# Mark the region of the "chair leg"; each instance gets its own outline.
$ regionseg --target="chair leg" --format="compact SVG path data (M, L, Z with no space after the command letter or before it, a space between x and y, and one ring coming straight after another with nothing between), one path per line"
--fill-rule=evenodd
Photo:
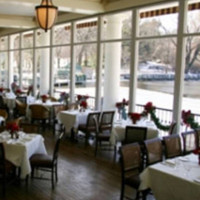
M98 147L98 139L96 138L95 151L95 156L96 158Z
M124 186L125 188L124 184L122 184L121 189L120 200L123 200L124 194Z
M57 163L55 167L55 172L56 182L58 182L58 178L57 167Z
M31 176L32 179L34 176L34 167L32 167Z
M53 166L51 173L51 179L52 185L52 189L54 189L54 168Z

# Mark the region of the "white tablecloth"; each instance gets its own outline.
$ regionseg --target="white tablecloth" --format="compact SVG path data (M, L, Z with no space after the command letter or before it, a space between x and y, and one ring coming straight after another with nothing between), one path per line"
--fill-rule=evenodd
M133 124L128 121L123 121L119 123L114 123L113 129L112 129L110 138L110 142L113 146L114 145L118 142L116 141L123 141L125 138L125 132L126 126L132 126L147 127L147 139L149 139L153 138L158 137L159 132L158 131L155 125L151 122L141 123Z
M48 101L44 103L43 104L41 100L38 100L33 103L28 104L26 112L26 116L30 121L31 117L31 112L29 108L29 106L35 104L33 105L37 104L38 105L42 105L49 109L51 118L52 118L53 114L53 110L52 109L54 105L63 105L63 103L59 102L54 102Z
M87 117L89 113L94 112L90 110L85 110L85 112L81 112L78 110L73 110L71 111L63 111L59 112L57 117L60 122L64 125L66 133L69 134L70 134L71 129L73 128L77 129L79 124L86 124L87 120Z
M33 154L38 153L47 154L46 149L44 144L44 140L42 136L38 134L26 134L22 132L18 133L20 134L19 139L11 139L9 133L5 131L0 134L0 142L3 142L5 150L5 155L6 159L15 165L21 168L21 178L25 178L31 171L31 167L30 164L29 159Z
M175 159L170 160L150 166L140 175L141 181L140 189L151 188L156 199L157 200L200 200L200 167L198 163L198 156L192 154L184 157L179 157ZM186 166L188 166L190 170L188 174ZM169 162L170 161L170 165Z

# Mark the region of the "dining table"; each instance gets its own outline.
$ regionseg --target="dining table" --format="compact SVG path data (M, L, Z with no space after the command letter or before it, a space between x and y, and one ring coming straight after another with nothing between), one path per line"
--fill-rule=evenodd
M70 110L60 111L57 116L57 119L63 124L65 128L65 132L67 136L74 137L71 135L75 133L73 132L76 132L79 125L80 124L86 124L87 120L87 117L89 113L94 112L93 110L87 109L85 111L77 110Z
M147 129L147 138L145 139L150 139L154 138L159 137L159 132L153 121L147 120L141 120L139 121L135 124L134 125L130 119L128 119L126 120L115 121L113 124L113 127L111 132L110 141L111 145L116 145L118 141L119 142L120 142L124 141L125 137L126 126L146 127Z
M190 155L180 156L172 159L168 159L164 161L150 166L145 169L140 175L141 183L139 189L142 190L149 188L152 190L153 194L157 200L200 200L200 167L198 159L198 155L192 154L188 154Z
M5 158L17 167L21 168L20 169L20 178L23 179L28 175L30 174L31 170L30 162L29 159L32 155L36 153L43 154L47 154L46 149L44 143L44 138L39 134L34 133L32 134L27 134L21 131L18 132L18 138L12 138L10 133L7 131L3 131L0 135L0 142L3 143L5 152Z

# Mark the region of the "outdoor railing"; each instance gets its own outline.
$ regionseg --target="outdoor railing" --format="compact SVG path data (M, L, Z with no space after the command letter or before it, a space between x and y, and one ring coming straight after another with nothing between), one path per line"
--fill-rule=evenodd
M172 122L172 117L173 119L172 115L172 113L173 115L172 110L163 108L156 107L156 108L155 112L157 117L159 118L161 123L165 125L170 125ZM144 109L144 105L140 104L137 104L136 107L136 112L137 112L141 113ZM200 125L200 114L193 113L194 115L195 122L199 123ZM180 132L185 132L183 131L189 130L189 127L184 126L186 125L181 124L180 128ZM160 130L159 132L161 137L167 135L169 134L167 133L169 132Z

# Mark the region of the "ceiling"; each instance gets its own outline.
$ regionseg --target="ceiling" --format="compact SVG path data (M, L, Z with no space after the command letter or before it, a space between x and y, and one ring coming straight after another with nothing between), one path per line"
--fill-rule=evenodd
M134 6L147 4L151 2L162 2L168 0L52 0L53 4L57 6L59 11L57 22L60 22L82 17L86 15L90 15L104 12L108 11L121 9ZM35 19L35 6L40 4L42 0L0 0L0 34L6 33L6 32L33 28L37 26L37 23Z

